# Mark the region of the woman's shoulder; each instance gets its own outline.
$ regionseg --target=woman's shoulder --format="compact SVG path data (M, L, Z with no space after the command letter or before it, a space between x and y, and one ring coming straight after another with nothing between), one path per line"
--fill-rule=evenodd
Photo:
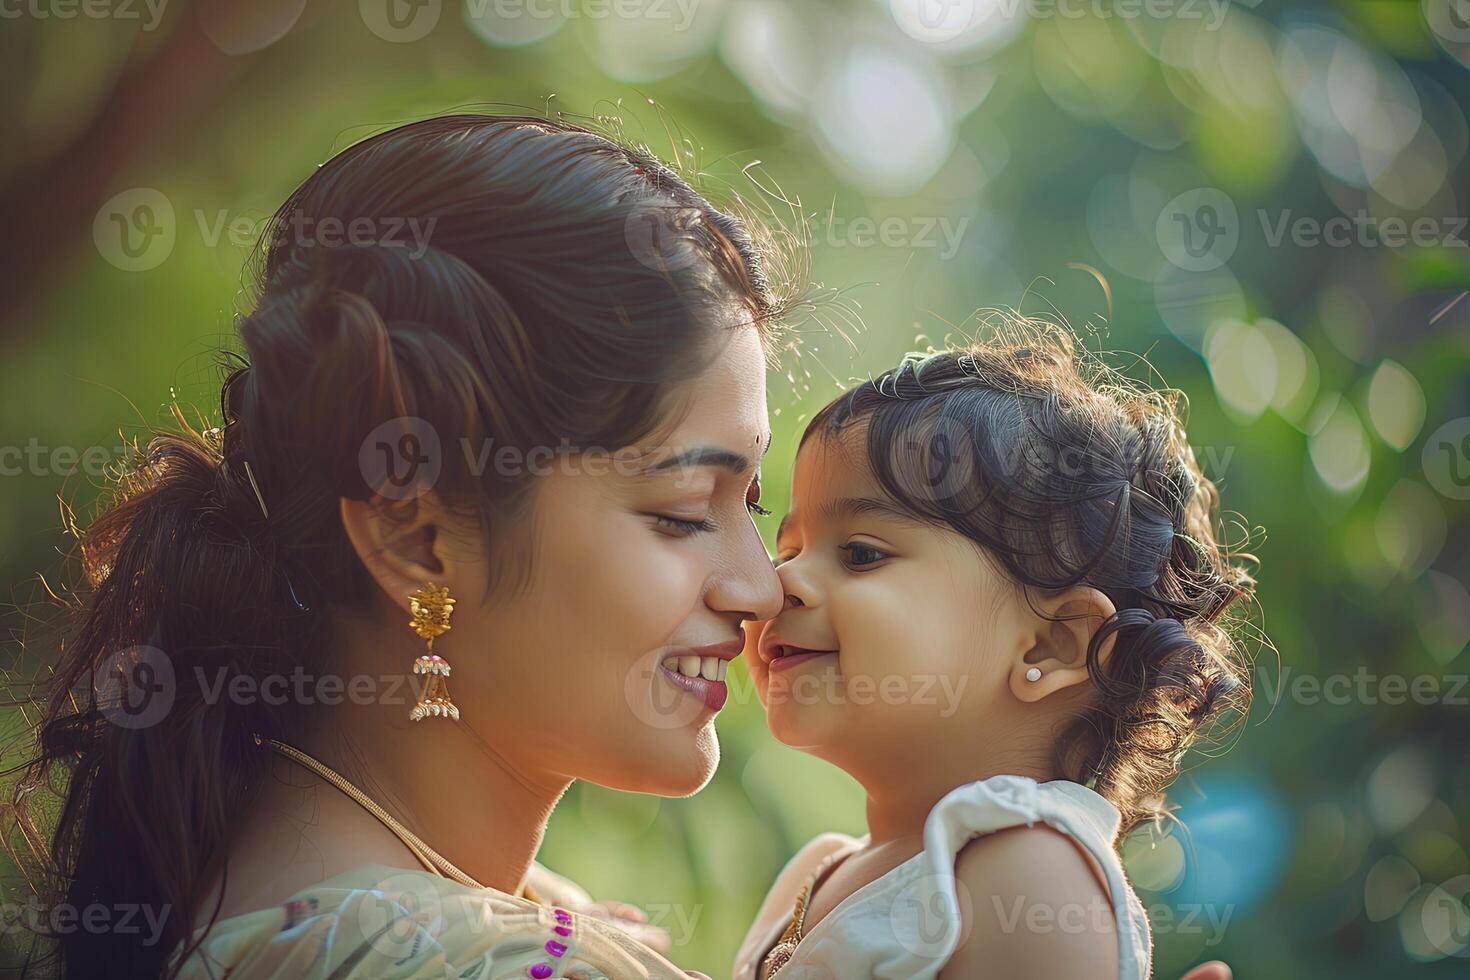
M281 904L216 922L185 966L180 978L199 980L228 976L233 980L331 977L337 980L446 977L480 980L508 977L608 977L667 978L687 976L667 960L610 925L555 906L543 905L499 891L466 886L426 871L366 865L305 888Z

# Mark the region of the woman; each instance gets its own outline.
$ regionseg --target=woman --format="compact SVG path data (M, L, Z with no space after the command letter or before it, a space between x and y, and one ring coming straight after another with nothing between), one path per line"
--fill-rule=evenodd
M140 907L157 929L64 931L58 946L66 976L413 977L682 976L664 957L595 919L536 901L533 860L551 811L573 779L674 797L698 791L719 763L713 718L724 698L723 670L741 647L740 622L772 616L782 601L778 580L746 510L759 507L758 463L769 443L763 369L782 302L747 231L656 161L571 125L532 118L457 115L408 124L347 149L319 168L274 216L254 310L238 324L247 358L223 383L223 430L158 436L118 501L82 537L81 556L93 590L59 662L40 730L40 751L17 801L58 765L71 775L48 859L57 902Z

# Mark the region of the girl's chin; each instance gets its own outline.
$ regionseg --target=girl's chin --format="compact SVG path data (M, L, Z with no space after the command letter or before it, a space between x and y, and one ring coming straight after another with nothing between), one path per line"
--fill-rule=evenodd
M774 737L783 744L802 751L813 752L827 741L819 726L814 724L811 710L789 704L778 704L768 709L767 716L768 727Z

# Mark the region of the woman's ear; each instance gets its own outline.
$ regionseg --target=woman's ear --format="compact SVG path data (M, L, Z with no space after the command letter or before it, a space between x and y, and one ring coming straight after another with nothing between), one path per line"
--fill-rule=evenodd
M1012 666L1009 682L1012 691L1021 701L1032 702L1088 680L1087 652L1094 636L1108 618L1116 612L1113 602L1100 590L1086 586L1075 586L1059 593L1033 600L1034 618L1022 650ZM1109 635L1098 651L1098 665L1106 664L1115 644L1115 635Z
M408 612L409 594L431 580L438 586L447 586L454 597L466 597L486 582L485 548L477 546L466 547L462 536L471 532L463 520L451 514L434 493L428 493L409 500L389 500L375 495L365 500L339 499L340 516L348 538L371 577L396 605Z

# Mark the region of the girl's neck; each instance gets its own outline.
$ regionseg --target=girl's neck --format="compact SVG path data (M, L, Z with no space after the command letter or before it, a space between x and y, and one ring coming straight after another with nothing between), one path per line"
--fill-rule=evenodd
M986 764L980 759L974 765L947 767L909 767L910 771L888 771L879 776L867 774L859 778L868 794L866 811L871 847L895 841L922 837L928 815L944 796L961 786L997 775L1027 776L1041 783L1056 777L1051 767L1017 760L1010 764Z

